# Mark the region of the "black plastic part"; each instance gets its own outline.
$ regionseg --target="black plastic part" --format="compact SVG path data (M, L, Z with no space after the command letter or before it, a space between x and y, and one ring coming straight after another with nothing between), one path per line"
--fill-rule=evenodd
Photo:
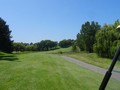
M107 84L112 74L113 73L111 73L117 61L120 54L120 46L115 54L111 64L108 70L105 75L103 80L99 88L99 90L105 90Z
M113 73L111 73L107 71L103 80L99 89L100 90L105 90L105 88L112 74Z

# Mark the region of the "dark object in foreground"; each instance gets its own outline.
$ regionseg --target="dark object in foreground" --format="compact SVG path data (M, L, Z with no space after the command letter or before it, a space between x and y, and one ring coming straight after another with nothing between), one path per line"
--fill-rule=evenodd
M120 54L120 47L119 47L115 55L114 56L113 60L108 70L105 75L103 80L99 88L99 90L105 90L105 88L112 74L112 71L116 63L116 61L117 61Z

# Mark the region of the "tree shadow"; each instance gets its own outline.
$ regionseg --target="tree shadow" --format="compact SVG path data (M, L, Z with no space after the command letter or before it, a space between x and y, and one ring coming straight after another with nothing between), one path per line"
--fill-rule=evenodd
M0 54L0 61L3 60L10 61L14 61L19 59L15 56L16 55L11 54Z

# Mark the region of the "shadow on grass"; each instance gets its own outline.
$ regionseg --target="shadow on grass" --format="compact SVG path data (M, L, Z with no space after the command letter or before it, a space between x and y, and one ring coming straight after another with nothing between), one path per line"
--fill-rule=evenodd
M19 59L15 56L16 55L11 54L0 54L0 61L3 60L10 61L14 61Z

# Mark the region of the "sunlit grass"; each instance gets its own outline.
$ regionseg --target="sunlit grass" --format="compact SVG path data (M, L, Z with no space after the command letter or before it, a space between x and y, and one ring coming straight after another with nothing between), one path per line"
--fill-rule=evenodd
M83 68L77 65L67 61L62 58L58 55L54 55L42 53L29 53L25 54L19 54L15 57L17 57L17 59L12 61L6 60L0 60L0 90L92 90L97 90L99 86L102 79L102 75L96 73Z
M82 52L82 51L79 53L72 52L72 47L68 47L70 48L62 48L57 50L51 51L48 53L56 54L60 54L59 52L60 51L64 53L60 53L62 54L60 55L65 55L76 59L90 64L103 68L108 69L106 68L110 68L109 67L112 62L112 59L104 58L99 57L96 53L92 53ZM115 68L120 68L120 60L118 63L117 61Z
M107 58L102 58L98 56L94 53L88 53L83 52L79 53L75 53L69 54L66 55L76 59L83 61L90 64L104 68L107 68L105 69L109 68L109 67L112 62L112 60ZM120 62L117 62L116 67L119 68L120 68Z
M56 54L62 54L71 53L72 51L72 47L67 47L69 48L61 48L59 49L46 52L44 53Z
M49 54L46 52L33 52L35 53L8 54L4 54L3 52L4 57L7 56L11 56L11 57L4 59L0 59L0 90L92 90L98 90L100 84L103 78L103 75L99 74L89 70L83 68L62 58L58 55L54 54ZM117 83L114 87L116 86L117 89L120 88L118 84L120 83ZM113 87L112 88L110 85L109 90L112 90ZM11 59L10 61L9 58L11 58ZM13 58L15 59L12 60L12 58Z

